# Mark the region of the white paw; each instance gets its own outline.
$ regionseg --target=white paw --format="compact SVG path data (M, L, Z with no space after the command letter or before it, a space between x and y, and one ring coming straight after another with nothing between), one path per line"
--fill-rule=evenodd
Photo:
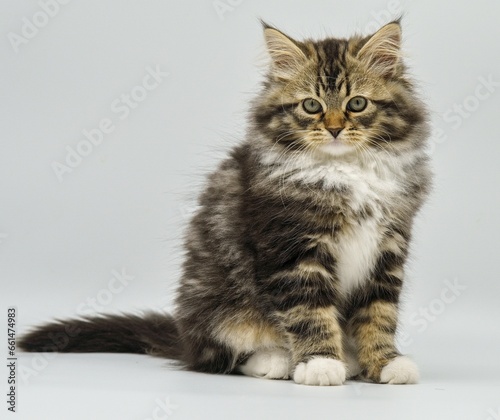
M418 368L413 360L406 356L398 356L386 365L382 370L380 380L382 383L395 384L413 384L418 382L419 376Z
M338 360L321 357L315 357L306 362L300 363L296 366L293 379L298 384L326 386L331 385L340 385L346 380L346 369L344 363Z
M289 355L284 349L273 349L271 350L262 350L258 351L249 357L249 358L244 364L240 366L240 370L244 375L270 379L289 379Z

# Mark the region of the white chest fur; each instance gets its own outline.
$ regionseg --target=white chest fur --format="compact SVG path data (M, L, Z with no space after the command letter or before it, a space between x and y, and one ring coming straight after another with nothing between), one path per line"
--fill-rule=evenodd
M344 292L348 293L367 280L379 257L384 225L390 217L384 209L390 208L391 204L396 202L401 191L404 187L405 179L404 161L382 154L378 155L374 160L362 162L356 159L340 161L319 162L306 154L302 157L282 165L274 165L280 159L270 154L262 161L268 164L273 162L271 177L281 178L285 174L294 171L292 176L287 179L291 181L299 181L305 184L317 185L318 181L322 181L324 190L346 188L349 192L349 203L347 211L352 211L353 219L348 226L333 234L331 243L337 262L337 274ZM371 217L361 218L353 215L368 206L372 212ZM412 155L405 158L411 161Z
M339 237L335 239L337 251L337 273L341 287L344 292L348 293L361 284L367 279L375 264L379 254L379 249L381 237L381 232L376 219L370 219L362 221L359 225L352 227L343 232L339 233Z
M387 221L388 215L384 213L383 208L398 196L405 175L400 164L393 159L385 160L383 156L372 162L342 161L334 161L323 165L305 155L302 159L298 159L290 165L280 167L272 174L277 177L282 176L286 172L299 168L289 179L307 184L316 184L321 180L325 189L346 188L349 192L349 208L344 210L352 212L352 219L348 226L335 233L332 238L332 245L337 263L337 273L343 292L348 293L366 281L376 263L380 253L380 244L383 232L383 224ZM365 207L369 207L373 213L370 217L362 218L354 215Z
M380 248L383 232L383 224L387 221L388 215L384 213L385 205L392 201L399 188L397 181L393 176L384 176L372 168L358 168L350 166L338 165L340 166L331 170L337 173L332 173L331 177L348 188L350 196L349 202L352 213L350 223L342 228L334 239L336 246L337 274L342 290L347 294L365 282L369 277L380 255ZM371 216L365 217L356 216L356 212L365 207L369 207L372 212Z

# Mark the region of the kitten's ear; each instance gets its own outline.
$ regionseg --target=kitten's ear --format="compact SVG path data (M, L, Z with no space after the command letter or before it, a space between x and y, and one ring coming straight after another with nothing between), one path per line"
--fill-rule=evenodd
M273 27L263 22L264 34L268 52L272 60L272 72L275 77L282 79L290 79L302 68L307 61L307 57L301 48L299 43Z
M399 21L394 21L384 26L369 38L368 40L358 53L358 58L365 62L369 68L388 77L392 76L395 72L401 57L401 27Z

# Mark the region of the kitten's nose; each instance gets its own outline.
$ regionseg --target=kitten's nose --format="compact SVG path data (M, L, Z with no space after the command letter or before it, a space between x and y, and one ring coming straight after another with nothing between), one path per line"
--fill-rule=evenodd
M343 127L337 127L335 128L328 128L327 130L331 133L334 138L337 138L340 133L343 129Z

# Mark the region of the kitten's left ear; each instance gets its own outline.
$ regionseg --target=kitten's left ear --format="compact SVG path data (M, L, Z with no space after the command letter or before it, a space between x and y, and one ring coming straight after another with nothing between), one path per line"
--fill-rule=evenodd
M387 77L394 75L401 57L401 27L399 21L394 21L384 26L374 34L368 40L358 53L358 58L366 63L370 69L375 71Z
M299 72L307 61L307 57L301 48L300 43L294 40L275 28L262 21L264 29L264 34L267 48L272 60L272 72L278 79L291 79Z

